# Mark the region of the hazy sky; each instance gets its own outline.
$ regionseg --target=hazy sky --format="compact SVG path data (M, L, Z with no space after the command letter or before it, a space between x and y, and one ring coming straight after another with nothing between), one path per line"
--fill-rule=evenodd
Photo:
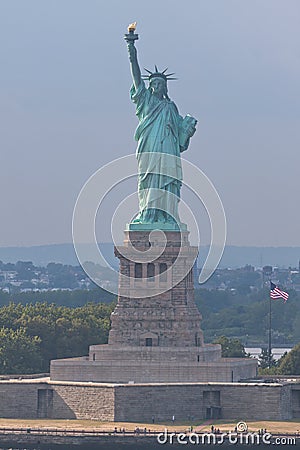
M217 188L225 208L228 225L228 245L299 246L300 99L300 0L192 0L181 2L170 0L133 1L71 0L0 0L0 71L1 221L0 246L31 245L71 242L71 223L73 207L80 189L95 170L114 159L135 152L133 136L137 121L129 98L130 76L126 47L123 36L129 22L137 20L140 38L137 44L141 66L152 69L155 64L176 73L178 81L169 82L169 93L183 115L189 113L198 118L199 123L189 149L184 156L203 170ZM98 231L98 239L107 241L111 214L124 193L135 187L135 182L116 191L98 213L104 227ZM193 207L201 222L204 210L191 199ZM189 203L188 192L183 192L185 200Z

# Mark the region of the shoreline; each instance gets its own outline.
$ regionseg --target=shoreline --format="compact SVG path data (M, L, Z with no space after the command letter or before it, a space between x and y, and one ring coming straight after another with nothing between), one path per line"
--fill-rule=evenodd
M182 433L168 433L168 440L163 442L164 433L155 432L149 433L115 432L72 430L28 429L19 429L15 428L14 430L8 429L0 429L0 448L4 450L8 449L45 450L74 450L78 449L91 450L101 449L110 450L120 449L127 450L156 450L163 447L173 448L175 450L182 448L183 442L179 440ZM209 433L203 433L197 433L202 448L211 448L211 445L235 446L233 448L240 448L249 447L249 442L245 440L245 436L242 432L221 439L221 435L216 434L216 440L213 441L208 438ZM278 440L284 441L285 448L291 448L296 446L300 446L300 438L299 433L295 434L283 434L273 435L268 443L261 440L252 442L253 446L259 445L260 448L267 448L271 444L278 444ZM185 448L194 448L196 442L189 440L189 434L186 434ZM201 438L205 438L205 440L201 442ZM160 435L160 441L157 439Z

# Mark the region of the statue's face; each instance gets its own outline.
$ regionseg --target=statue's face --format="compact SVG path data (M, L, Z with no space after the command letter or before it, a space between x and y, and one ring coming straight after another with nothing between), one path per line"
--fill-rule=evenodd
M165 80L161 78L157 77L154 77L150 82L150 88L153 94L156 95L161 98L165 95L167 94L167 85Z

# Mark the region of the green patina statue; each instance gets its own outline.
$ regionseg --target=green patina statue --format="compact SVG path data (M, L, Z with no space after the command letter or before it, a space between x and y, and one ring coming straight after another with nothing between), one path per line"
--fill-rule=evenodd
M128 32L125 36L129 54L129 58L133 82L130 92L131 99L136 104L136 114L140 122L135 133L135 138L138 143L137 149L138 171L138 181L139 213L132 223L139 224L153 224L158 228L164 224L163 229L180 227L180 221L178 213L178 205L180 198L180 191L182 183L182 171L180 154L188 148L189 142L195 131L197 120L188 115L184 118L180 115L174 102L168 97L167 81L171 79L171 74L166 73L167 69L161 72L156 67L154 72L145 69L149 75L141 75L137 57L137 51L134 43L138 36L135 32L135 23L128 26ZM149 80L149 88L145 86L144 79Z

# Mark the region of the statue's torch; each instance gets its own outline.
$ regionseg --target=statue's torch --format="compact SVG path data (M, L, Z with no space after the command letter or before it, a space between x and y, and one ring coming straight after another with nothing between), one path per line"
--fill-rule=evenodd
M128 34L126 34L125 33L124 38L127 42L127 43L131 43L134 44L134 41L138 39L139 38L138 34L136 34L134 33L136 28L136 22L134 22L128 26Z

